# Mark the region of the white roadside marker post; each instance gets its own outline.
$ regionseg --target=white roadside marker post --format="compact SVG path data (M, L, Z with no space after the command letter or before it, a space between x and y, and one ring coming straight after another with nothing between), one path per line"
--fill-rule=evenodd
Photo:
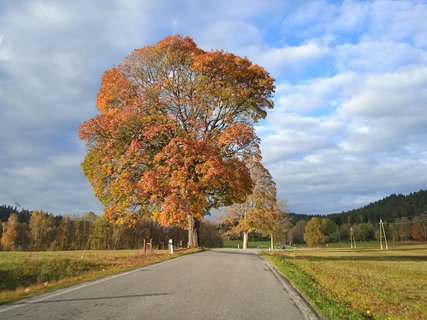
M170 239L169 240L170 254L173 254L174 253L173 246L173 241L174 240Z

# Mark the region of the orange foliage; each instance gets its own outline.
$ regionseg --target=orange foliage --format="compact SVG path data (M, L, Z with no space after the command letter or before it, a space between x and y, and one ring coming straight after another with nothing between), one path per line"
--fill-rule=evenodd
M286 222L284 213L278 206L276 196L276 186L271 175L268 170L259 163L255 163L251 168L251 176L254 183L254 187L252 192L243 203L236 204L228 208L223 219L225 223L229 223L234 226L232 232L236 233L257 231L266 234L273 234L277 231L279 233L284 230Z
M167 37L154 45L135 50L119 65L104 73L97 97L97 104L100 114L84 122L80 128L80 138L86 141L88 152L82 166L85 174L105 208L105 214L113 221L131 223L147 214L164 225L186 225L188 216L200 219L212 208L243 201L252 189L252 182L248 168L249 163L260 161L259 141L252 126L257 120L266 116L266 109L272 108L273 80L264 69L251 63L248 59L219 51L206 52L198 48L191 38L176 35Z

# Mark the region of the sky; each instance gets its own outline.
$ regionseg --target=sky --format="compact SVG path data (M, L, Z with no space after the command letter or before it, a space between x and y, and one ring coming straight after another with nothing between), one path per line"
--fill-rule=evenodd
M289 212L323 214L355 209L394 193L405 194L427 188L427 1L365 1L185 0L181 1L153 0L72 0L47 1L37 0L1 0L0 5L0 204L19 206L28 209L42 209L57 214L80 215L91 210L101 215L102 209L80 167L86 152L85 145L78 137L78 128L81 123L97 114L95 100L103 72L118 64L134 49L153 44L168 35L179 34L192 37L199 46L205 50L220 49L243 56L264 67L276 80L275 108L255 127L261 141L264 165L270 170L277 185L279 199L287 201Z

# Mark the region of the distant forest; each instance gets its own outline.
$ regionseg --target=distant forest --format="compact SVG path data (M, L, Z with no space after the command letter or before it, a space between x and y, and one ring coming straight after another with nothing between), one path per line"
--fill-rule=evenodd
M399 194L393 194L382 199L371 203L361 208L338 213L323 215L304 214L290 213L291 220L294 224L300 220L309 220L313 217L317 217L328 218L338 225L341 225L347 223L351 224L369 222L377 222L381 219L385 222L392 222L396 219L405 217L410 218L422 215L427 215L427 190L419 190L421 191L411 193L407 195Z
M0 210L0 250L7 251L23 251L31 250L35 251L52 250L116 249L143 249L144 239L147 243L152 240L153 248L167 249L168 239L173 239L174 244L178 247L187 247L187 233L184 229L177 227L164 227L155 222L148 219L141 221L132 227L115 225L108 222L104 216L98 216L92 212L88 212L83 216L65 216L55 215L42 211L31 211L11 206L1 205ZM222 247L222 239L214 226L204 220L201 224L200 239L201 245L205 247Z
M304 242L305 226L310 219L317 218L322 219L328 230L324 232L326 237L330 242L341 241L349 241L350 233L350 228L353 228L356 239L361 241L378 240L379 222L381 218L384 223L386 232L390 240L401 241L407 241L411 240L422 241L427 241L427 190L421 190L407 195L399 194L393 194L385 198L367 205L361 208L339 213L335 213L326 215L315 215L290 213L292 226L288 235L290 242Z
M5 222L9 219L10 215L14 213L18 215L18 221L21 223L27 223L28 225L30 218L31 214L31 210L21 209L15 206L1 205L0 206L0 221Z
M11 206L1 205L0 210L0 250L70 250L93 249L137 249L142 247L144 239L148 241L152 238L154 246L161 248L166 247L167 241L172 238L175 244L186 246L187 234L185 230L175 227L164 227L148 219L142 221L132 228L110 224L103 216L96 216L93 212L89 212L82 216L60 216L41 211L31 211ZM388 239L398 241L427 241L427 190L421 190L407 195L393 194L381 200L369 204L361 208L339 213L335 213L327 215L289 214L290 221L288 231L283 236L282 242L289 244L305 242L306 223L316 217L322 220L321 231L324 235L324 242L349 241L351 227L357 241L378 240L379 220L383 220ZM222 239L220 235L225 233L220 226L215 226L204 220L201 227L200 241L202 246L209 247L222 247Z

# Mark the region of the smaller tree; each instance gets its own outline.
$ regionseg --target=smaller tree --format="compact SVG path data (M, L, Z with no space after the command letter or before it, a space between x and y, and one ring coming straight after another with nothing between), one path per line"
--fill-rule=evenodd
M323 218L322 221L322 232L324 233L325 239L324 243L331 242L337 242L338 239L338 235L339 231L337 226L334 222L327 218Z
M200 237L200 242L203 247L214 248L224 247L223 246L223 241L218 231L213 224L206 220L202 220L201 222Z
M289 219L284 209L285 205L274 202L273 207L269 208L264 208L264 214L257 216L257 224L259 229L263 235L269 235L271 242L271 249L274 249L274 239L278 239L284 236L286 231L289 229Z
M366 241L373 240L375 239L375 229L373 224L371 223L373 222L370 222L366 223L360 223L359 226L359 233L360 238L358 238L362 241Z
M111 237L113 225L103 216L96 218L96 219L93 225L89 239L89 245L91 249L98 249L96 250L105 249L110 249Z
M339 228L340 228L340 240L343 241L349 241L350 237L350 230L352 226L350 223L343 223L345 224L341 224Z
M38 211L33 211L29 222L29 226L30 244L31 250L38 251L42 250L46 250L48 246L48 222L47 216L44 212Z
M19 234L20 230L20 225L18 221L18 218L17 214L11 214L6 224L3 225L4 232L2 233L1 244L4 251L13 251L17 249L18 247Z
M306 221L304 220L299 220L292 228L290 232L290 241L289 241L291 245L294 243L303 243L304 241L304 230L306 225Z
M90 222L92 224L96 221L97 217L97 215L92 211L88 211L90 212L86 212L83 217L85 221Z
M57 230L56 237L54 242L54 246L56 250L66 250L70 249L70 247L72 236L72 231L73 227L72 226L73 222L69 216L63 216L60 221Z
M310 246L314 246L325 242L326 238L324 232L322 231L323 227L322 219L317 217L314 217L308 221L305 227L304 238L305 242Z
M243 233L243 250L248 247L248 238L249 233L257 230L264 234L270 235L273 239L274 235L283 231L285 224L285 218L284 211L281 210L276 201L276 186L269 171L258 162L253 162L251 165L251 176L254 186L253 192L249 195L243 203L234 205L228 208L225 217L225 222L233 225L232 232L239 233Z
M399 221L397 225L398 233L400 241L408 241L411 235L411 223L408 218L404 217L395 220Z
M412 227L411 232L412 238L416 241L423 241L427 240L427 223L424 219L424 221L418 218L415 218L412 222Z

